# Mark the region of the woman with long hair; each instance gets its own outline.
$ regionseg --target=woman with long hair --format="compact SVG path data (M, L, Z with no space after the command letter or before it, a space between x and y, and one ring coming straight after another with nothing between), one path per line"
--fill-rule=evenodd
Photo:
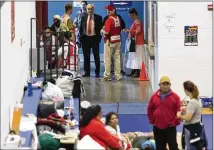
M199 92L197 87L194 83L190 81L187 81L183 83L184 91L185 93L190 99L186 107L185 113L180 111L177 113L177 117L184 121L184 129L185 141L186 149L191 150L202 150L202 143L203 141L201 139L202 126L200 122L201 122L202 109L202 105L199 99Z
M93 106L88 107L83 116L80 122L80 138L81 140L84 136L88 135L94 140L107 150L109 148L117 149L121 149L120 142L120 140L112 135L105 129L104 125L101 120L102 118L102 113L101 106L97 105Z

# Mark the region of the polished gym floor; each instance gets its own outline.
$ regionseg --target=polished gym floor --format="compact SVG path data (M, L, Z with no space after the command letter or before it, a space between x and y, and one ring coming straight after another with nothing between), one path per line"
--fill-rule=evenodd
M81 79L83 79L86 95L83 100L87 100L93 103L100 103L98 104L107 103L128 102L148 102L149 98L152 94L152 89L150 85L149 81L138 81L138 78L134 78L128 77L124 75L121 81L118 81L114 80L114 76L112 76L112 81L104 82L95 77L94 70L95 68L94 63L91 63L91 77L86 77ZM104 66L102 62L101 65L101 74L99 75L103 76L104 68ZM83 64L82 62L80 66L81 68L81 74L84 74L83 68Z

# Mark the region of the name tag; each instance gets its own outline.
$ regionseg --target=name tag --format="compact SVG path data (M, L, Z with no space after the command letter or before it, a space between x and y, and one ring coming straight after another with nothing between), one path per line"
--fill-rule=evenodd
M116 36L111 36L111 41L121 40L120 39L120 35Z

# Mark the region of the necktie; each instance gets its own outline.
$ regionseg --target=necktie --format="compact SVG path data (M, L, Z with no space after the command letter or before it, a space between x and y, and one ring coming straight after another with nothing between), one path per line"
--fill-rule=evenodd
M91 30L92 22L92 18L93 17L89 16L88 27L88 34L91 35Z

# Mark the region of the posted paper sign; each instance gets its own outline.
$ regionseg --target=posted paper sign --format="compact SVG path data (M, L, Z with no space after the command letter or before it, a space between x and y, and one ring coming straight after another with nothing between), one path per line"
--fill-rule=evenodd
M198 46L198 26L185 26L184 29L184 46Z
M73 1L73 7L80 7L81 1Z

